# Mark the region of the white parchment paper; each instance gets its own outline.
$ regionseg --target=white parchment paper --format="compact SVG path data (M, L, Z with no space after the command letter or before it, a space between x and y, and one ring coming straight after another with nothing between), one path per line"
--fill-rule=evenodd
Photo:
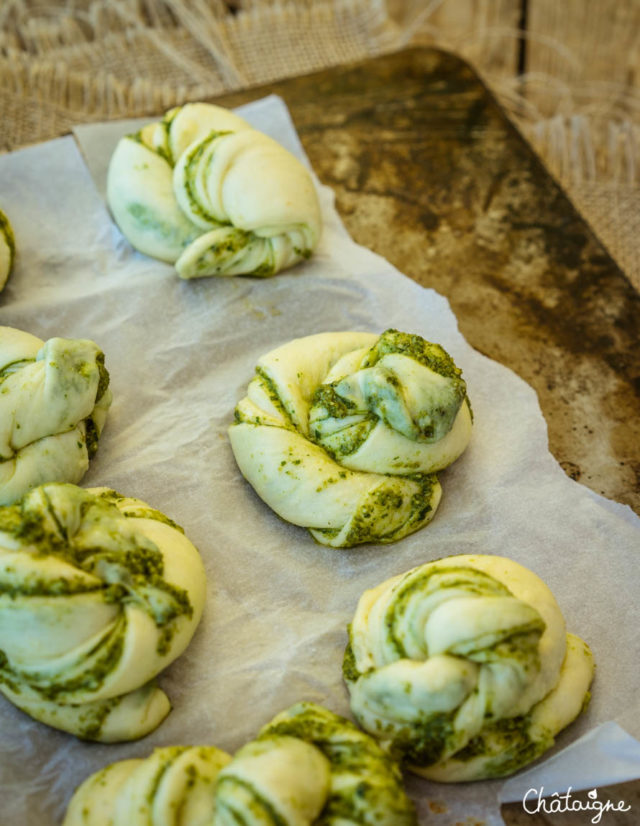
M176 520L201 551L208 576L208 599L204 618L187 652L160 678L175 707L157 731L140 742L117 745L87 744L32 721L0 697L0 823L4 826L47 826L59 823L72 789L90 773L115 760L148 754L156 745L206 742L233 752L280 710L299 700L313 700L348 716L348 698L340 676L347 625L363 590L425 561L453 553L505 554L530 567L548 583L562 607L569 629L590 642L598 667L588 711L557 740L556 753L605 722L613 723L586 738L566 782L593 785L640 777L640 757L619 729L640 736L637 554L640 550L640 521L627 507L605 500L568 478L548 451L546 426L533 390L507 369L475 352L462 338L446 299L404 277L384 260L351 242L334 209L331 191L320 188L326 230L316 256L299 268L266 280L246 278L179 281L172 268L134 252L111 221L99 191L111 148L126 124L80 129L84 158L72 136L0 157L0 202L14 225L18 248L16 268L0 300L0 322L46 337L92 337L105 352L115 398L98 451L83 485L106 485L147 501ZM432 525L393 545L336 550L316 545L305 530L283 523L258 499L236 468L225 432L261 354L294 337L330 330L382 330L393 326L442 343L464 370L475 415L474 437L465 455L441 476L444 498ZM498 799L503 781L446 786L408 777L408 787L424 822L447 826L473 817L488 824L501 824ZM302 150L283 102L270 98L242 108L243 115L301 156ZM561 758L551 768L551 780L565 788Z

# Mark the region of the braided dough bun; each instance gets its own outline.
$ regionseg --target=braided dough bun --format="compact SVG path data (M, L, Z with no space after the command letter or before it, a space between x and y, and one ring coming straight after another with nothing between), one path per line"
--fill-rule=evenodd
M114 764L87 779L72 797L63 826L209 826L390 826L416 826L415 812L403 789L399 768L372 739L346 720L312 703L301 703L280 714L232 758L214 747L173 747L158 749L146 760L129 760Z
M0 208L0 291L3 289L11 272L15 256L15 240L12 228L8 218L4 212Z
M107 742L136 739L153 730L171 710L167 696L150 681L182 653L192 637L201 616L205 597L205 576L199 553L175 523L138 499L126 498L106 488L82 489L70 484L49 484L33 489L18 503L0 509L0 691L19 708L37 720L85 739Z
M53 338L46 342L26 332L8 327L0 327L0 505L13 503L34 486L53 481L77 483L88 469L90 458L95 454L112 397L108 387L109 375L104 365L104 356L95 343L88 340Z
M179 276L186 279L205 276L272 275L312 255L321 233L320 209L312 179L303 164L274 140L253 128L234 113L212 104L194 103L171 109L161 121L147 125L139 132L121 139L112 157L108 171L107 198L112 214L124 235L136 249L152 257L175 264Z
M550 590L535 574L513 561L502 557L459 555L428 563L391 579L362 594L352 624L343 670L351 696L351 709L362 726L408 763L411 770L432 780L450 782L505 776L534 760L553 745L555 736L578 716L585 705L594 668L591 652L582 640L566 632L563 616Z
M246 397L236 406L236 420L229 430L233 452L241 472L264 501L285 520L307 528L318 542L335 547L347 547L366 542L393 542L430 522L440 501L441 487L434 473L452 463L466 449L471 433L471 415L464 381L450 356L439 346L416 336L389 330L381 335L356 332L325 333L294 340L260 358Z

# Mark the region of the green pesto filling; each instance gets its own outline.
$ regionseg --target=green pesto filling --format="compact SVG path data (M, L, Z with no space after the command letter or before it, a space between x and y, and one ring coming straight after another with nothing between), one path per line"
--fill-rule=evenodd
M191 274L208 275L212 274L223 273L233 260L235 256L250 245L255 236L251 233L236 229L227 229L222 240L212 243L195 259L190 261L188 269Z
M160 511L149 506L137 500L133 500L111 489L108 489L98 494L97 498L113 505L119 506L119 511L125 518L140 518L151 519L163 523L184 534L184 529L177 523Z
M199 257L190 263L189 270L201 275L214 275L225 272L235 261L239 253L245 250L245 257L250 256L252 245L261 244L264 258L254 269L245 273L245 275L266 276L273 275L276 269L275 258L269 239L260 238L254 233L234 228L226 230L224 240L214 242L201 253Z
M185 785L185 789L188 791L194 787L198 779L199 775L198 771L195 765L189 763L184 769L184 773L187 778Z
M427 517L429 513L433 510L431 502L435 486L438 484L438 479L436 474L409 474L405 478L411 479L419 485L419 490L412 496L410 524L420 525Z
M329 712L319 713L312 707L307 707L301 712L291 717L281 719L271 723L264 727L256 740L261 741L268 740L274 737L287 736L299 739L320 749L331 762L331 757L336 745L336 740L344 739L345 733L356 727L347 720Z
M341 457L348 456L356 452L367 439L377 422L375 416L368 416L361 421L349 426L333 436L333 439L323 438L319 428L314 428L312 435L315 443L322 447L329 456L339 462Z
M355 655L353 649L351 637L351 625L348 625L349 641L346 647L343 660L342 669L343 679L348 683L354 683L360 678L361 674L357 667Z
M163 756L164 760L159 766L155 774L148 785L148 790L145 796L147 804L151 807L156 796L161 783L164 776L171 768L176 759L188 750L189 746L175 746L168 749L170 750L165 750ZM190 768L195 769L192 765Z
M351 377L346 377L318 388L313 397L310 418L313 423L313 436L334 457L350 455L364 442L377 422L382 421L389 428L414 441L436 442L450 431L461 405L466 397L466 386L460 370L442 347L426 341L419 336L388 330L380 336L376 343L363 357L356 373L373 368L387 354L399 354L410 358L446 379L446 384L437 391L433 390L428 402L424 400L425 407L419 414L419 420L415 420L407 407L402 382L391 370L380 369L365 381L357 396L364 395L360 400L349 397L354 391ZM347 425L343 430L336 430L336 420L361 416L363 421ZM327 419L330 429L326 431Z
M0 209L0 234L4 235L9 251L9 264L8 271L11 271L15 258L15 252L16 248L15 243L15 238L12 227L6 214Z
M99 740L103 726L110 713L121 703L123 696L121 695L94 704L90 704L88 709L84 710L80 718L80 725L74 732L79 738L92 741Z
M323 708L301 702L299 711L289 717L282 717L264 727L257 738L259 742L282 736L293 737L315 746L325 755L331 764L333 770L358 770L371 765L372 760L391 765L396 770L395 765L382 750L375 740L363 732L350 721Z
M195 231L185 236L183 228L167 222L159 218L157 212L145 204L138 202L127 203L126 209L136 223L139 228L146 229L155 234L163 236L169 245L177 246L184 248L199 236L199 232Z
M439 761L450 743L455 736L454 720L456 713L455 711L437 713L422 721L415 722L395 732L390 745L392 753L411 764L418 766L429 766Z
M177 160L174 156L171 144L171 136L173 124L174 121L181 111L182 107L175 107L165 114L161 122L161 126L163 130L164 138L163 148L166 158L172 167L174 166Z
M321 427L313 426L311 434L314 442L320 446L335 460L339 462L341 457L353 454L366 440L377 423L377 418L375 414L363 415L362 419L328 436L323 435ZM322 418L342 419L354 415L355 404L352 400L343 398L339 395L333 385L321 385L314 393L311 404L312 408L320 408L327 412Z
M89 459L93 458L97 451L99 440L99 434L94 419L90 416L85 420L85 442Z
M231 133L223 131L212 131L209 135L198 142L186 156L185 162L183 183L185 192L189 201L190 207L194 213L206 221L218 226L227 225L231 222L225 221L221 221L210 213L199 198L195 188L195 180L197 168L201 161L203 155L209 144L221 136ZM208 166L212 161L213 155L207 161Z
M306 248L302 249L294 245L293 249L294 253L301 258L307 260L312 256L313 252L311 249Z
M406 612L416 594L426 597L437 591L464 588L470 595L485 596L512 596L509 589L489 574L470 567L453 565L433 567L417 575L410 573L404 583L400 583L395 591L393 600L386 613L385 622L388 643L393 646L399 658L407 657L406 649L396 634L395 629L401 626ZM425 656L429 655L425 643Z
M0 531L10 534L21 544L44 556L53 555L86 572L97 576L103 581L102 592L104 601L123 605L135 604L151 616L157 627L163 629L158 644L158 654L166 653L174 631L172 623L181 616L192 616L193 609L186 591L166 581L162 554L155 544L146 538L119 531L130 518L149 518L175 525L163 515L151 508L140 508L129 514L118 509L114 503L125 498L110 490L98 496L71 485L44 485L33 490L17 503L0 508ZM80 528L90 528L94 538L104 531L105 547L91 545L84 548L69 532L62 515L58 514L49 496L48 490L64 489L69 507L77 506L79 513ZM28 592L48 591L51 586L31 579L27 584ZM79 587L78 581L70 580L67 593L75 593ZM64 587L61 580L54 587L59 595ZM12 585L11 590L14 596L25 592Z
M352 823L370 823L382 818L387 823L392 814L396 816L393 822L399 824L415 824L415 811L404 793L398 764L384 752L375 740L344 718L310 704L301 704L299 712L269 724L261 732L257 740L263 741L275 736L290 736L316 746L330 761L332 780L330 794L320 816L313 824L329 824L340 818Z
M263 277L267 277L273 275L275 271L275 267L271 261L264 261L256 267L251 271L245 274L249 276Z
M253 233L250 233L251 243L263 242L263 252L265 256L262 262L255 267L251 272L246 274L259 277L267 277L273 275L276 270L275 254L274 253L271 239L266 239L260 238Z
M0 370L0 384L10 375L16 372L23 367L35 362L35 358L31 358L27 359L20 359L9 363Z
M509 629L508 636L500 637L492 644L484 644L481 640L476 648L465 652L459 652L455 646L448 652L454 655L462 655L477 663L505 662L509 660L520 667L523 672L538 672L540 668L539 641L546 625L542 619L538 618L525 625Z
M467 745L453 756L455 761L466 762L480 758L485 758L482 774L486 777L502 777L513 773L534 760L553 745L553 739L550 735L539 740L532 739L530 735L530 715L523 715L518 717L503 719L484 727L480 734L470 740Z
M250 783L236 776L231 775L220 778L216 793L217 800L232 811L235 820L243 826L253 823L258 823L270 826L288 826L288 821L278 813L272 804ZM251 817L249 821L239 812L240 807L249 809ZM229 802L224 799L228 796ZM229 803L235 804L230 806Z
M0 595L5 596L13 600L23 596L34 597L56 597L92 593L101 590L101 586L88 583L80 577L62 577L46 580L39 579L35 574L21 578L20 584L10 583L0 581ZM8 567L4 571L11 573L12 568Z
M105 366L105 355L100 351L96 355L96 362L99 374L99 380L96 395L96 403L100 401L104 395L109 385L110 379L109 373Z
M161 157L173 166L165 148L152 145L145 141L142 134L142 129L137 132L128 134L124 137L141 145L151 152Z
M462 372L441 345L427 341L418 335L401 332L394 329L389 329L383 333L365 356L361 364L361 368L373 367L384 356L388 354L399 354L407 356L433 371L446 378L460 379Z
M330 418L344 418L353 414L356 405L351 399L344 399L338 395L333 385L321 385L315 392L312 399L312 407L323 407Z
M211 245L210 251L217 256L221 256L227 259L246 247L252 234L239 229L227 230L223 241Z
M9 690L15 694L21 694L21 686L19 680L14 674L9 664L8 658L3 650L0 650L0 685L6 685Z
M314 822L314 826L330 826L335 823L370 824L381 820L396 826L412 826L417 823L414 807L406 796L398 781L391 772L391 764L386 767L369 767L369 771L365 771L363 779L356 783L352 782L341 791L335 791L329 798L319 818Z
M10 687L17 686L17 694L21 694L20 685L24 682L44 700L51 702L58 702L60 697L67 696L79 691L95 692L100 688L109 674L114 670L121 658L124 648L124 636L126 628L126 619L122 617L106 639L102 638L85 657L84 670L67 680L46 674L40 677L32 673L24 674L19 668L11 667L5 655L0 662L0 683L5 683Z
M530 718L527 714L515 717L502 719L482 728L481 733L469 741L465 747L456 753L455 759L461 761L467 761L480 756L486 756L488 752L488 740L490 739L494 747L501 748L520 746L531 741L527 733L530 725Z
M276 384L264 369L260 367L256 367L256 374L260 377L263 387L269 398L277 409L289 424L293 425L293 421L289 412L284 405L280 397Z
M398 491L385 488L375 490L368 494L364 502L349 521L346 534L341 543L342 547L349 547L370 542L383 543L390 543L418 529L428 518L433 509L431 502L434 487L437 483L437 476L433 474L412 474L402 478L413 480L420 485L419 491L411 495L409 516L404 522L391 530L384 532L385 521L389 518L392 512L402 507L404 501L403 494ZM321 529L317 528L312 531L331 540L340 534L343 528L335 528Z

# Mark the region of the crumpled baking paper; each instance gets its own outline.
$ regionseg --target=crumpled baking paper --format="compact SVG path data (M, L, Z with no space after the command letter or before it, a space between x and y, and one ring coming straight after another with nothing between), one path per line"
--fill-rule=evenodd
M27 330L45 339L55 336L94 338L106 354L114 400L99 449L83 485L107 485L148 502L177 521L201 551L208 577L208 598L203 620L188 650L159 679L175 705L167 721L143 741L114 745L85 743L30 720L0 696L0 822L25 826L59 824L72 791L87 775L116 760L148 754L156 745L208 743L233 752L279 711L299 700L311 700L349 716L348 698L340 674L347 627L362 591L415 565L454 553L506 554L534 570L552 587L570 629L590 643L598 666L588 711L558 738L555 754L591 731L564 775L563 758L549 763L543 780L557 788L599 785L640 777L638 749L629 749L627 735L640 736L640 695L637 691L640 521L629 508L607 500L568 478L548 451L546 426L534 391L514 373L474 351L463 339L445 298L398 273L389 263L350 240L334 208L331 190L318 186L326 229L313 259L272 279L239 278L180 281L171 267L134 252L111 221L100 193L111 148L132 125L120 123L78 129L82 153L71 135L0 157L0 202L15 227L18 255L15 270L0 298L0 323ZM334 330L382 331L391 326L442 343L463 369L475 415L473 442L457 463L442 474L443 501L431 525L394 545L338 550L317 545L305 530L282 522L255 494L236 469L226 432L260 355L294 337ZM501 824L498 799L516 799L502 780L447 786L407 776L407 786L423 822L446 826L471 818L491 826ZM283 102L273 97L242 107L241 114L301 157L305 157Z

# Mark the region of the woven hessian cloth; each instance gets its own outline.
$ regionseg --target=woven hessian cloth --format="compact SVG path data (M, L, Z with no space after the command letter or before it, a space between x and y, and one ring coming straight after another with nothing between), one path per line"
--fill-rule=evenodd
M0 108L3 124L0 150L7 151L64 134L76 123L157 114L176 104L289 77L422 43L450 48L469 59L566 189L636 287L640 289L640 130L638 123L640 96L628 81L640 61L640 45L629 39L640 27L640 4L569 0L562 7L547 0L530 0L526 36L522 35L522 4L513 0L347 0L239 0L227 3L218 0L5 0L0 5ZM588 37L609 46L609 64L590 60ZM518 73L522 45L527 42L527 73ZM593 6L599 13L585 18L584 6Z

